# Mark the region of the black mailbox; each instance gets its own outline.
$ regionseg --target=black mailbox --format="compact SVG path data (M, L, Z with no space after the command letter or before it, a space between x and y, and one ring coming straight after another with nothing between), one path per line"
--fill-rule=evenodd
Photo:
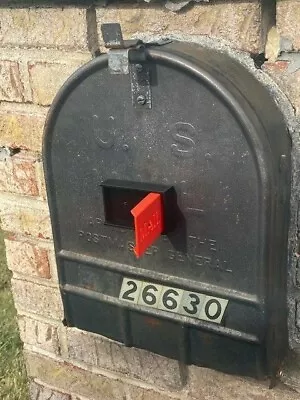
M202 365L227 372L258 377L275 376L283 359L287 345L286 301L287 243L290 185L290 162L291 142L282 116L267 90L241 65L226 54L187 43L171 42L144 45L140 42L124 42L118 34L112 41L116 26L104 27L104 37L111 50L88 63L71 76L57 95L47 119L44 141L44 164L62 298L66 324L103 335L130 346L146 349L188 364ZM161 229L139 258L134 252L135 236L132 208L142 202L151 192L160 202L162 223L173 221L165 230Z

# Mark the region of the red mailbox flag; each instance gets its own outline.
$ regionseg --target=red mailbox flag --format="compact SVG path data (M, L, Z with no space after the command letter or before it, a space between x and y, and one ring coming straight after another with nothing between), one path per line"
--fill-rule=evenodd
M131 212L134 217L135 235L136 245L134 249L134 253L138 258L143 255L147 248L151 246L154 241L160 236L163 231L163 220L162 199L160 194L156 193L150 193L132 209Z

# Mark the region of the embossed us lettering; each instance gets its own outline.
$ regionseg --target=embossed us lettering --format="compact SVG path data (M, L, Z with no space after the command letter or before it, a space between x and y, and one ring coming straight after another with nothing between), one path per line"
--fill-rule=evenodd
M195 151L196 144L193 138L196 134L196 130L192 124L185 122L177 122L170 129L172 137L174 141L171 146L171 150L173 155L180 158L191 158Z
M113 147L114 146L115 136L115 130L113 129L114 119L116 119L112 116L111 115L106 123L107 125L105 129L104 130L103 123L100 122L98 115L93 115L92 118L92 130L97 143L101 148L105 149L109 149Z

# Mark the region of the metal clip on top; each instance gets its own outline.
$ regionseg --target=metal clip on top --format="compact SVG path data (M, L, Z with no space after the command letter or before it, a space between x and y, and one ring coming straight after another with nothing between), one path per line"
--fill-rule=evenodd
M145 45L140 39L123 41L123 36L120 24L116 23L101 24L102 35L105 45L105 47L109 49L108 56L108 67L111 74L126 75L130 74L131 82L132 103L135 108L142 108L151 109L152 107L151 89L150 82L150 72L149 67L147 64L147 58L145 50Z

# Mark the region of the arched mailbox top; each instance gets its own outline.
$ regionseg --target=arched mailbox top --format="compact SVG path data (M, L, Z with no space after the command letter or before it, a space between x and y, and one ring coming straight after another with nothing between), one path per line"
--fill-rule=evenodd
M221 99L231 111L244 129L246 139L251 143L251 147L258 157L258 163L264 160L264 152L272 152L277 156L282 156L284 147L287 157L290 151L291 141L283 117L267 89L261 85L249 71L243 66L226 54L211 49L199 47L197 44L175 42L164 46L152 46L146 49L147 59L156 63L162 63L179 70L189 73L206 85ZM99 70L108 68L108 54L103 54L84 65L71 75L59 91L54 100L47 117L44 136L44 145L45 153L48 153L47 146L51 146L51 134L60 110L73 90L92 74ZM103 93L99 93L100 98Z
M241 65L226 54L187 43L174 42L161 46L145 46L141 60L131 59L129 50L111 50L112 55L102 55L82 67L71 76L56 96L46 121L44 141L44 165L60 281L67 323L105 335L130 345L145 348L187 362L209 366L227 371L255 375L274 374L286 346L285 298L287 229L289 208L291 143L283 117L267 90ZM129 210L149 192L161 193L164 219L176 220L176 224L153 244L139 260L133 253L134 238ZM156 341L147 323L149 316L160 321ZM87 319L79 310L101 314L101 322ZM219 346L228 348L215 360L212 354ZM159 335L171 343L166 347L159 341ZM211 345L202 350L210 334ZM230 366L225 363L229 356L234 361ZM280 304L279 311L274 306L275 301ZM113 319L119 320L113 327Z

